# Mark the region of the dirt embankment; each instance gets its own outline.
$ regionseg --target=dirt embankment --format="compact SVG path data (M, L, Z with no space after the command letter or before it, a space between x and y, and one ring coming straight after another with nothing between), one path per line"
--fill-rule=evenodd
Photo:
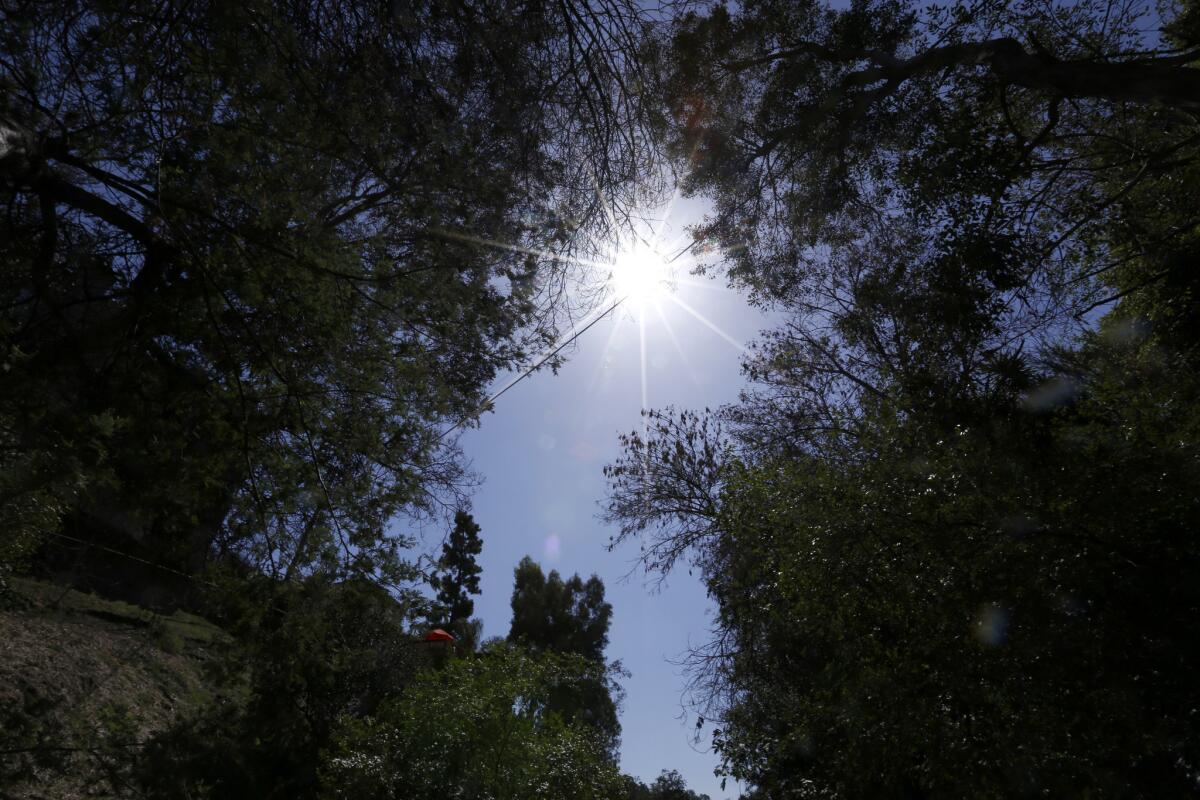
M181 612L166 617L129 604L107 600L49 584L9 578L9 589L0 600L0 799L109 797L122 794L122 770L131 755L148 737L208 699L203 667L223 635L220 630L201 618Z

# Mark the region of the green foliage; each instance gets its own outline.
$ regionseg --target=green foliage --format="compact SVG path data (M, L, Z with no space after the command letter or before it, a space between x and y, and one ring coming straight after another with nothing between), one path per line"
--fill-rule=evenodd
M511 603L513 614L508 639L537 650L576 654L592 661L603 661L613 607L604 600L604 585L595 574L585 582L577 574L564 581L554 569L546 576L538 564L526 555L515 569L513 594Z
M724 493L720 566L708 582L738 643L729 667L741 690L715 740L736 773L775 793L904 794L1005 797L1035 789L1067 794L1083 787L1107 796L1182 793L1196 759L1194 723L1178 711L1196 699L1181 648L1199 632L1192 617L1200 560L1189 532L1200 508L1185 488L1196 479L1196 384L1166 388L1170 365L1128 353L1080 355L1087 372L1071 376L1082 399L1046 420L1020 412L982 428L876 425L861 444L871 458L847 463L808 460L757 465L734 470Z
M483 621L477 618L456 620L446 628L455 638L454 648L457 653L472 653L478 650L483 641Z
M674 770L664 770L649 787L625 775L626 788L623 797L629 800L709 800L708 795L703 795L687 789L686 783L680 774Z
M1200 552L1194 546L1198 442L1195 293L1197 126L1196 49L1163 50L1146 29L1148 4L1050 3L923 6L902 2L864 2L839 11L808 3L763 2L679 17L673 31L673 146L688 189L713 195L716 210L697 233L728 249L728 275L783 318L745 361L753 389L714 414L654 412L646 434L625 436L626 455L610 467L610 520L622 526L616 542L639 536L646 568L663 573L687 557L700 569L719 610L713 643L693 653L693 687L729 771L764 797L1182 796L1192 791L1200 759L1186 654L1194 649ZM1189 10L1166 34L1191 42Z
M731 774L756 786L767 797L869 796L1006 797L1032 792L1113 796L1183 796L1200 759L1191 709L1197 699L1188 654L1196 637L1200 556L1193 536L1200 505L1192 488L1200 478L1200 387L1186 357L1172 353L1118 317L1109 317L1102 333L1088 337L1078 349L1055 349L1026 392L957 404L957 415L905 412L882 402L862 412L845 447L772 456L726 454L711 499L713 516L652 532L650 551L690 546L719 609L720 640L694 654L693 674L705 715L717 721L713 740ZM671 451L678 439L638 443L632 465ZM628 523L650 524L654 514L628 504L619 509ZM679 491L666 480L656 491Z
M1190 175L1198 159L1195 115L1200 88L1195 49L1164 52L1150 27L1161 15L1148 1L1113 7L1102 2L997 4L982 10L968 3L925 4L879 0L835 12L816 3L765 2L677 17L673 30L672 70L664 100L676 108L671 149L685 173L685 188L714 197L716 211L695 233L728 250L728 275L764 303L780 303L802 318L848 340L865 332L857 317L869 317L889 297L900 306L883 341L891 366L967 373L1022 347L1019 330L1056 338L1114 294L1187 282L1190 272L1171 263L1189 263L1198 216ZM819 337L803 337L811 350L831 350ZM1112 273L1123 265L1128 273L1114 284Z
M448 7L438 2L356 4L332 0L283 6L272 2L172 4L60 0L7 6L0 13L0 228L0 510L19 525L0 533L0 559L19 559L62 522L78 537L142 542L154 560L191 573L218 552L279 578L333 570L390 580L400 545L384 531L397 514L421 515L461 498L467 478L447 429L477 414L491 379L553 341L562 294L580 277L564 261L528 255L543 248L586 254L604 227L597 194L624 208L656 184L637 97L621 105L605 101L630 66L630 43L611 48L605 25L639 26L640 12L624 2L593 10L487 0Z
M156 645L166 653L174 655L178 655L182 653L184 648L184 638L176 631L164 624L159 623L157 624L152 624L152 633Z
M223 797L311 797L316 790L318 758L342 715L367 715L405 686L419 667L406 608L377 586L361 581L331 582L312 578L302 583L238 582L231 585L223 615L233 639L210 667L217 696L199 712L179 720L149 743L137 764L137 779L143 790L157 796Z
M515 569L512 602L512 619L508 640L538 653L549 652L581 656L589 663L604 666L612 608L604 599L604 585L595 574L585 582L576 574L565 581L553 569L547 577L538 564L526 555ZM623 673L620 664L615 663L603 669L603 677L583 681L556 689L552 708L566 718L583 721L603 737L609 751L615 759L620 730L614 693L620 696L616 678Z
M22 607L48 607L64 613L87 616L109 621L135 629L146 629L155 638L161 636L181 642L182 646L201 649L228 639L225 632L204 618L182 610L176 610L170 614L161 614L129 603L110 599L49 583L43 583L25 578L15 577L8 580L13 593L20 598Z
M579 656L493 654L427 669L409 634L422 603L404 537L387 533L397 517L424 517L463 499L470 481L451 433L478 416L491 381L555 340L559 318L596 299L576 268L608 246L618 223L663 189L652 129L656 49L640 41L649 19L638 3L546 4L485 0L466 2L166 3L57 0L3 6L0 15L0 343L0 573L39 557L40 569L60 567L50 541L84 545L78 560L138 598L172 580L166 601L206 607L228 633L211 637L213 697L112 762L132 792L163 797L302 797L317 794L322 753L353 739L359 726L409 730L403 699L457 686L462 718L482 714L514 737L491 740L472 733L450 746L465 786L493 785L505 796L611 797L617 724L603 652L610 613L599 581L568 581L576 623L551 644ZM468 640L480 638L470 596L478 591L478 525L459 515L436 587L447 625ZM196 642L166 617L153 617L150 632L164 660L194 656ZM424 745L417 739L371 743L405 762ZM470 706L469 689L494 692L486 708ZM31 723L18 740L40 742L44 732ZM115 713L102 722L129 732Z
M534 655L523 649L500 644L487 647L479 656L450 661L443 669L423 672L398 696L386 702L370 720L343 719L321 769L326 797L400 798L438 800L445 797L486 797L515 800L531 797L594 800L620 797L620 777L600 738L589 727L565 720L553 708L552 697L564 688L588 679L599 680L598 667L578 657L552 654Z
M432 624L442 626L453 626L456 622L469 620L473 612L474 603L470 596L479 593L479 576L482 570L475 561L482 550L482 542L479 537L480 527L469 513L459 510L455 516L455 523L437 566L437 572L430 580L430 584L436 591L436 604Z

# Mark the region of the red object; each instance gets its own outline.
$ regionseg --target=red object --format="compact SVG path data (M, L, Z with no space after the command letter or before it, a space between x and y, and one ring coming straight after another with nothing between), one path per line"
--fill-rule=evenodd
M441 628L435 629L426 634L423 641L428 642L452 642L456 641L454 636Z

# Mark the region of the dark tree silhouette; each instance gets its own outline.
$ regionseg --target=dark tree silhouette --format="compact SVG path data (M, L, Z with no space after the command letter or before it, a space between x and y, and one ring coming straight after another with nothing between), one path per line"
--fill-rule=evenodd
M470 596L480 594L479 577L482 571L475 560L482 550L482 542L479 536L480 528L470 513L460 510L455 515L454 526L443 549L437 572L430 580L430 584L436 591L436 616L439 622L449 625L470 619L474 609L474 602Z
M729 772L752 785L756 797L1003 797L1028 795L1185 796L1200 763L1194 707L1200 699L1185 656L1198 638L1200 551L1196 544L1200 385L1197 381L1200 134L1195 108L1200 36L1194 2L1149 34L1149 3L855 3L845 10L771 0L681 17L673 41L674 149L688 188L715 198L714 214L697 231L707 246L728 248L728 276L782 318L745 360L752 387L734 404L713 413L653 412L647 431L624 437L625 455L610 467L609 519L622 527L616 541L637 537L645 566L661 575L685 559L699 569L718 608L712 641L691 655L694 694Z
M594 574L585 582L576 574L565 581L553 569L547 577L538 564L527 556L517 565L511 605L513 614L508 640L537 652L554 652L581 656L590 663L604 666L612 606L604 600L604 584ZM587 680L558 690L551 708L570 719L580 718L603 735L614 758L620 730L613 693L620 691L613 678L622 671L619 664L607 665L606 678Z
M512 604L513 617L508 639L535 649L577 654L594 661L603 661L613 607L604 600L604 583L593 574L586 582L577 574L564 581L554 569L546 576L538 564L526 555L516 568Z
M220 552L281 578L337 569L399 583L397 541L383 534L390 517L427 514L462 499L464 482L451 427L478 414L491 378L541 352L589 295L565 291L582 277L567 257L591 255L627 211L660 185L642 108L648 95L622 91L623 80L654 86L635 49L646 18L635 4L414 3L276 2L119 3L60 0L0 8L0 360L0 509L7 520L0 557L28 552L64 519L78 538L105 529L156 562L191 572Z

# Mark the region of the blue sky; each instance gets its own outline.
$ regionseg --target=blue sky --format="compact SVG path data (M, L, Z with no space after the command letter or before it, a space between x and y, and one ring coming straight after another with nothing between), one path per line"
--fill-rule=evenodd
M526 554L562 574L600 575L614 610L608 653L633 674L623 682L621 769L649 783L662 769L678 769L692 788L719 798L739 795L732 782L724 793L713 773L717 757L691 741L696 719L681 720L684 681L672 660L707 636L710 604L698 579L681 570L659 592L648 589L640 575L627 580L637 545L606 552L611 530L596 518L606 488L601 469L618 455L617 434L641 427L641 341L635 308L628 308L591 328L568 353L568 361L557 376L545 371L532 375L505 394L477 428L464 433L460 442L484 481L473 497L473 513L483 532L481 595L475 613L484 621L484 637L506 635L509 625L513 567ZM653 307L645 312L646 389L648 406L712 407L734 400L743 384L739 369L740 350L668 298L660 301L666 324ZM765 318L719 282L685 276L675 296L738 342L747 343L767 324ZM672 214L675 230L699 216L694 204L680 203Z

